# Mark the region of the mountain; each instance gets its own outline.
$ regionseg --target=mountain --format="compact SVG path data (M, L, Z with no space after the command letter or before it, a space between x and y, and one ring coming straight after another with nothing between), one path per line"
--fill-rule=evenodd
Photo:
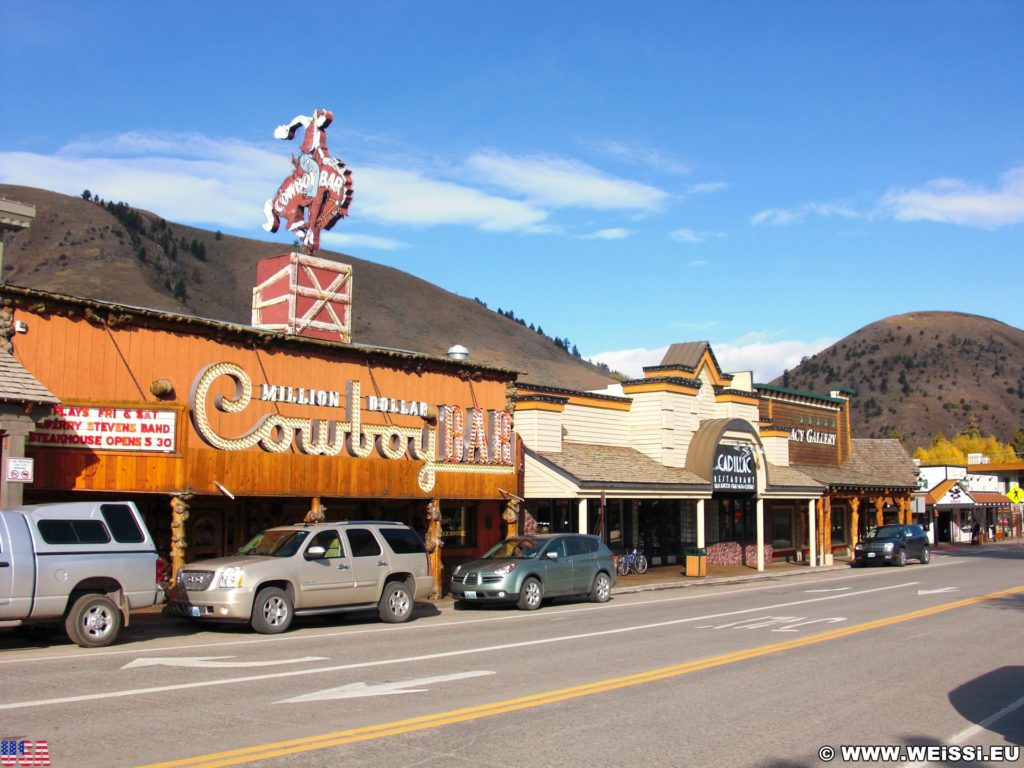
M244 239L168 222L152 213L28 187L0 185L0 196L37 206L33 227L5 235L3 277L12 284L243 324L251 322L251 297L259 259L288 252L288 244ZM919 312L890 317L868 325L786 372L772 384L824 394L836 386L853 387L858 393L852 400L853 431L856 437L900 436L908 449L928 443L937 431L951 436L973 425L1007 443L1024 422L1024 331L985 317L947 312ZM566 352L554 341L470 298L459 296L407 273L344 254L321 251L317 255L353 265L353 341L441 356L455 343L469 347L472 361L523 371L522 381L572 389L601 389L613 381L606 371Z
M125 205L64 195L35 188L0 184L0 197L36 206L36 217L30 229L5 233L3 280L20 286L249 325L257 260L290 251L285 237L278 243L241 238L168 222L157 215ZM352 339L355 343L401 349L443 357L455 343L470 348L470 361L518 370L522 381L573 389L601 389L613 381L607 371L569 353L553 340L473 299L459 296L405 272L343 254L320 250L317 256L350 264L353 269Z
M858 392L851 402L852 427L855 437L899 437L908 448L929 444L936 432L950 437L975 425L983 435L991 434L1009 443L1015 430L1024 426L1024 331L986 317L953 312L929 311L891 316L860 329L783 374L772 384L825 394L837 385L851 387Z

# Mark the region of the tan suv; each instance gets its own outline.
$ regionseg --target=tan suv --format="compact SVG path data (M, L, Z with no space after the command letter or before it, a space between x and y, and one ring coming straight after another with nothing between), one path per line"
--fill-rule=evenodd
M275 634L287 630L294 616L344 611L377 606L381 620L394 623L410 620L415 600L426 598L434 587L423 542L417 533L402 523L374 521L342 521L274 527L257 535L234 556L195 562L180 570L168 600L168 612L200 620L245 621L258 633Z

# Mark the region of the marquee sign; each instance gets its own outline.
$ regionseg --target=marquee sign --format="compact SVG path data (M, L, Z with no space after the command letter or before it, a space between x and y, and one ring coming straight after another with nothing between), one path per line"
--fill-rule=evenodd
M757 488L756 467L752 448L748 445L719 444L716 449L712 471L712 491L730 491L755 492Z
M114 451L175 453L177 449L177 409L155 409L149 404L138 406L81 406L62 404L52 406L50 415L37 423L36 429L29 434L27 444L33 447L83 448L95 450Z
M343 399L339 394L337 402L346 404L347 420L296 417L273 413L260 416L249 430L235 438L218 434L209 421L210 391L215 381L224 376L235 385L231 397L215 396L212 407L224 413L243 413L253 400L254 390L251 380L241 366L223 361L207 366L196 377L190 396L192 422L199 436L208 444L220 450L240 451L255 447L274 454L288 451L293 444L305 455L344 456L356 459L377 455L385 459L422 461L424 465L418 475L418 486L426 493L434 487L437 472L461 472L508 473L514 465L511 415L505 411L440 405L437 426L408 427L363 424L361 385L357 380L348 382ZM334 405L336 400L330 390L275 386L260 389L261 398L274 402ZM428 407L423 403L386 397L369 397L367 401L368 410L424 416Z

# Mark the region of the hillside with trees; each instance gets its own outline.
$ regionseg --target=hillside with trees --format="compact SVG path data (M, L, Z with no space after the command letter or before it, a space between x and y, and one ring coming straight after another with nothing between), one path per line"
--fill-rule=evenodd
M1007 444L1024 425L1024 331L989 318L959 313L934 311L891 316L860 329L778 377L773 384L825 394L836 385L855 388L851 409L853 435L860 437L897 437L911 450L930 445L936 435L954 436L963 433L993 436Z

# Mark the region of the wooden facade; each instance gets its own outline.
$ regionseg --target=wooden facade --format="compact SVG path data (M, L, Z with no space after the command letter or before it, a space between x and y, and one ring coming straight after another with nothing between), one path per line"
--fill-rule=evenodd
M28 437L26 453L35 459L35 479L25 490L25 503L42 502L79 494L113 494L137 500L144 507L161 549L170 545L169 500L186 497L192 513L187 538L203 556L231 551L266 523L299 522L315 497L322 500L329 519L367 517L398 518L424 531L427 504L435 499L455 528L452 555L475 553L500 539L502 491L516 492L514 437L506 401L515 373L444 358L308 339L217 322L2 286L0 298L28 332L11 337L16 359L59 398L61 405L33 410L37 429Z
M827 493L815 504L817 549L827 554L852 554L852 548L868 529L887 523L911 523L911 496L916 487L916 471L910 457L896 440L853 439L850 425L850 390L837 389L827 396L759 383L756 387L761 397L759 411L763 430L772 429L788 436L789 465L827 486Z

